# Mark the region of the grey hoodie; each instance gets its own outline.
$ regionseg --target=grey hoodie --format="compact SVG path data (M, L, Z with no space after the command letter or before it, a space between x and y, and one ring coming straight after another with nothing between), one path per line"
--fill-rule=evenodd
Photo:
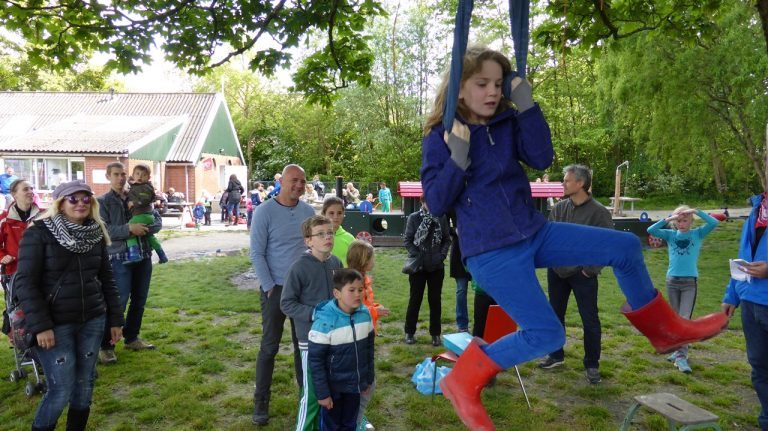
M333 271L342 268L341 260L332 255L324 261L318 260L311 252L307 251L296 260L290 268L283 287L280 303L280 308L286 315L294 320L297 337L301 348L307 349L308 335L311 329L314 309L322 301L333 298Z

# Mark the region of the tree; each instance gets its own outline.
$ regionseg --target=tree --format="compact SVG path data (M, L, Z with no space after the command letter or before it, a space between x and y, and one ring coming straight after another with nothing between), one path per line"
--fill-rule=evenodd
M29 60L37 66L70 69L76 64L84 62L94 51L111 54L107 67L124 73L138 71L151 60L148 51L158 41L168 60L194 74L202 74L244 53L249 53L251 69L269 76L279 67L287 67L292 59L290 50L305 41L306 35L315 31L325 34L325 43L307 57L297 74L296 89L305 93L313 100L328 105L334 90L348 86L350 82L368 83L372 60L363 29L370 20L385 13L378 1L366 0L250 1L225 0L209 2L189 0L126 0L118 2L30 2L13 0L0 3L0 24L7 29L20 33L29 45ZM263 47L266 39L274 43L272 47Z

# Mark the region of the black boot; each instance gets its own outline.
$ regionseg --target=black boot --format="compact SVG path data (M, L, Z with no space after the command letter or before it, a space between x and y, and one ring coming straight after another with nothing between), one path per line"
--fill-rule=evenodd
M85 409L81 410L77 409L74 409L70 407L68 412L66 428L66 431L85 431L87 422L89 417L90 408Z
M255 403L255 407L254 412L252 418L252 423L261 426L269 424L269 416L268 412L269 408L269 399L258 399Z
M160 265L168 262L168 258L166 254L162 248L159 249L155 251L158 257Z

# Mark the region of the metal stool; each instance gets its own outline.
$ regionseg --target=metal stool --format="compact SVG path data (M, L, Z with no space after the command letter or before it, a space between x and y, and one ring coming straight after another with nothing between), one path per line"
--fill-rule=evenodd
M685 431L689 430L711 428L720 431L721 429L718 423L718 416L715 415L680 398L673 394L667 393L656 393L654 394L641 395L633 397L635 401L628 411L620 431L629 431L632 421L632 419L640 407L644 406L668 419L669 431ZM677 429L678 424L683 426Z

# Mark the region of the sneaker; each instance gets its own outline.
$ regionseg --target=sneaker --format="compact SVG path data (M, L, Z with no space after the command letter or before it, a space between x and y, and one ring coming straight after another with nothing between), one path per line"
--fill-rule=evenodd
M585 372L586 377L590 384L596 384L601 382L601 376L598 368L587 368Z
M99 362L102 364L111 364L117 362L117 358L114 350L110 349L103 349L99 351Z
M368 421L367 417L363 416L363 417L357 428L356 427L357 431L375 431L375 427Z
M692 370L688 363L687 358L683 357L680 357L675 360L675 365L679 370L680 371L687 374L691 374Z
M668 356L667 355L666 360L673 363L677 360L678 356L679 356L677 351L675 351Z
M136 350L134 351L143 350L154 350L156 347L153 345L142 340L138 338L130 343L125 343L125 348L129 350Z
M549 369L554 368L560 366L564 364L564 359L555 359L550 356L546 356L545 358L538 363L538 367L544 369Z
M405 343L410 345L415 344L414 334L406 334L405 339Z

